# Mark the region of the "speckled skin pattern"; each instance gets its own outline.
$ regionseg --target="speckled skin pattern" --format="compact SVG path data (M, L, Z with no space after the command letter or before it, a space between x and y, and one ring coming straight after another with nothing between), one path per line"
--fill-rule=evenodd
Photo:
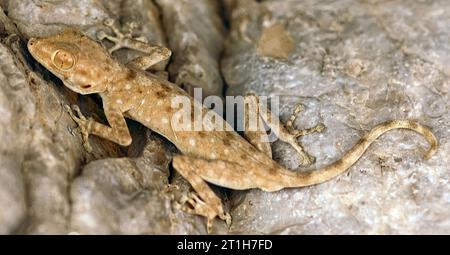
M131 143L132 139L125 121L125 117L133 119L165 137L179 149L180 154L173 157L173 166L192 186L196 193L189 193L183 200L183 208L188 212L204 216L208 219L207 228L211 230L213 218L218 217L230 224L231 216L224 211L221 201L207 184L207 182L232 189L241 190L256 188L271 192L288 187L300 187L322 183L343 173L358 160L371 143L382 134L393 129L411 129L423 135L431 145L425 157L430 158L437 149L438 143L432 132L426 127L413 121L405 120L395 120L383 123L375 127L339 160L324 168L305 172L296 172L285 169L272 160L270 147L261 136L266 135L260 132L245 132L245 138L233 131L178 131L171 126L171 119L178 109L172 108L172 100L179 95L190 99L193 109L197 108L202 115L212 114L217 118L222 118L211 110L204 107L176 85L145 71L151 66L168 59L171 54L170 50L157 46L150 46L142 40L133 39L130 34L123 34L114 26L112 20L104 23L110 27L116 36L99 33L99 39L108 39L116 44L109 50L77 30L67 30L63 33L45 38L28 40L28 48L34 58L64 82L67 87L80 94L98 93L102 97L104 110L109 126L84 117L76 106L75 113L68 107L68 112L79 126L86 144L90 133L126 146ZM309 130L296 130L292 129L293 116L286 125L281 125L276 133L280 139L292 145L304 158L304 165L311 163L314 159L308 155L297 140L299 136L322 131L324 127L320 125ZM148 54L124 65L112 58L110 53L121 48L131 48ZM271 127L273 116L261 114L260 118ZM245 100L259 100L255 95L249 95ZM296 115L302 110L296 110Z

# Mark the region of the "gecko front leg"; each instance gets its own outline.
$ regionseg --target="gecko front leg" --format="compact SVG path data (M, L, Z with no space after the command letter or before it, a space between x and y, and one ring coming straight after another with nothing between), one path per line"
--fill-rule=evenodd
M80 109L77 105L73 105L72 108L68 105L65 105L64 107L66 111L70 116L77 124L80 132L82 136L83 145L84 147L89 153L92 152L92 148L88 141L89 132L90 128L91 120L86 118L82 113Z
M71 109L67 104L65 107L67 111L73 120L77 123L81 133L82 134L83 144L86 150L90 152L92 149L88 141L89 134L93 134L114 142L119 144L123 146L127 146L131 144L132 139L124 117L121 111L113 108L105 107L105 115L107 119L110 126L108 126L98 122L91 118L86 118L81 112L78 106L74 105Z
M114 46L109 49L109 52L112 53L118 50L123 48L127 48L142 52L148 55L141 56L127 63L128 67L144 70L146 70L160 63L169 59L172 53L168 48L156 45L151 45L147 43L144 39L140 37L136 38L132 37L132 30L135 26L134 23L128 24L129 31L123 34L112 19L106 19L104 23L109 28L113 31L114 35L108 35L103 31L99 32L97 36L100 41L106 39L114 43ZM164 71L162 70L156 70L159 71Z

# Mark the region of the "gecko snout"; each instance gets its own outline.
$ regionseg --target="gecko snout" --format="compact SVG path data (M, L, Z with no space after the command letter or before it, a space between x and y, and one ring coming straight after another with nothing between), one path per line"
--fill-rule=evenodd
M38 40L39 39L34 38L30 38L27 44L27 47L31 54L33 55L35 52L37 48Z
M28 42L28 45L32 46L36 40L35 38L30 38Z
M33 47L36 43L37 39L35 38L30 38L28 42L28 48Z
M42 44L40 39L38 38L30 38L28 41L27 46L28 50L33 54L39 52Z

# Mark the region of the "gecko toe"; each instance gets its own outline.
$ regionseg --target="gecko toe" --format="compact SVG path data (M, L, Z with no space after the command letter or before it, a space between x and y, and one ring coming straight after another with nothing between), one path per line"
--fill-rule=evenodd
M317 132L322 133L326 131L327 130L326 126L322 123L320 123L315 127L316 131Z
M302 155L302 160L300 164L302 166L308 166L315 163L316 159L315 157L305 153L305 154Z
M108 18L104 20L104 25L107 26L112 26L114 23L114 19L110 18Z
M88 153L92 153L93 151L92 147L88 141L84 141L86 142L83 142L83 146L84 148Z
M227 213L223 213L222 208L216 208L206 203L199 197L197 193L191 192L181 198L179 204L181 204L181 209L185 212L196 215L203 216L207 218L207 230L209 234L212 229L214 219L218 216L226 222L227 226L230 226L231 222L231 216Z
M228 228L230 228L232 220L231 215L228 213L224 213L220 215L219 214L219 218L225 221L226 224Z
M125 24L123 29L120 29L119 27L113 19L107 19L104 21L104 25L112 30L113 35L110 35L103 31L98 32L97 36L100 41L106 39L110 41L114 44L108 51L111 54L116 51L123 48L127 48L134 49L133 45L134 45L136 41L142 42L146 43L148 41L143 37L133 37L133 32L138 26L136 22L129 22Z
M147 38L143 36L138 36L140 37L135 37L134 39L141 42L145 43L149 43L148 42Z
M99 41L103 40L108 37L108 36L105 31L102 30L100 31L96 34L98 40L101 40Z

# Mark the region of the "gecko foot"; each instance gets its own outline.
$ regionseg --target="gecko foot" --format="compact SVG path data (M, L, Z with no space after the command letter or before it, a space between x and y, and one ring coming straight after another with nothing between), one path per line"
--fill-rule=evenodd
M320 123L315 126L314 127L302 130L297 130L293 132L293 135L297 138L301 136L303 136L314 133L321 133L325 131L326 130L326 126L322 123Z
M223 212L222 206L219 208L214 208L207 204L194 192L191 192L181 198L180 204L183 205L181 209L186 212L192 214L203 216L207 218L207 233L211 233L213 222L216 216L225 221L229 228L231 224L231 214Z
M252 93L248 93L245 98L251 98L256 101L257 108L258 112L263 118L267 125L271 128L277 128L278 132L277 134L280 140L289 144L294 148L301 157L301 166L307 166L315 162L315 158L307 153L304 149L301 143L298 139L301 136L316 132L322 132L325 130L325 126L322 124L320 124L315 127L309 129L301 130L296 130L293 125L299 114L304 110L304 106L302 104L298 104L295 108L294 112L285 125L278 126L274 124L272 118L277 118L270 113L262 114L258 111L260 106L259 97ZM268 115L265 118L264 115Z
M305 152L301 144L298 140L299 137L314 133L320 133L325 131L326 129L325 125L321 123L311 128L300 130L294 128L293 125L300 113L304 111L305 107L301 104L297 104L297 105L294 109L293 113L287 122L285 126L289 134L285 135L290 137L285 141L292 145L298 152L302 156L302 160L301 165L303 166L307 166L315 162L315 157L312 156Z
M77 105L72 105L72 107L68 106L70 105L66 105L64 106L66 111L70 116L77 124L83 140L83 145L87 152L92 152L92 148L89 143L88 139L89 135L89 131L91 122L91 120L86 118L82 113L80 109Z
M307 129L302 130L298 130L293 127L295 120L298 118L299 114L305 110L305 107L301 104L297 104L295 108L294 107L294 111L289 119L286 124L286 127L289 131L291 133L296 137L304 136L310 134L318 132L319 133L323 132L327 129L323 123L320 123L314 127Z
M104 21L104 25L112 30L113 35L108 35L105 31L101 31L97 34L98 40L102 40L106 39L114 43L114 46L108 50L110 54L120 49L124 48L128 48L135 49L136 40L143 43L148 43L145 37L132 37L133 30L138 26L135 22L130 22L125 24L124 32L123 33L114 20L109 18Z

